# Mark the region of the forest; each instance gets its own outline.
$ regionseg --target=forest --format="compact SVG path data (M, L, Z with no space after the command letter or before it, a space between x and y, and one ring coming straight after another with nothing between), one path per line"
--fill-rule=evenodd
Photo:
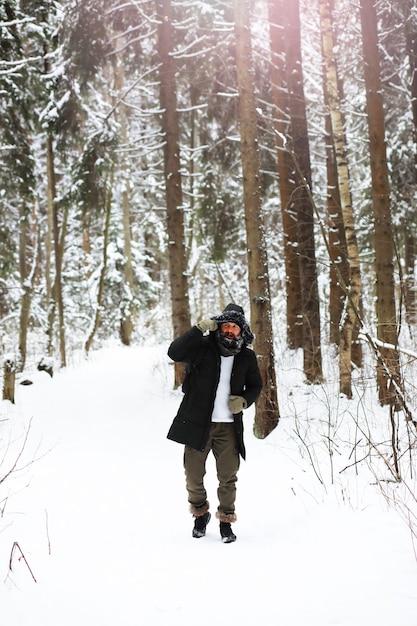
M113 339L127 346L150 340L158 342L183 332L202 315L219 312L229 301L242 303L251 319L264 387L256 412L255 433L263 439L279 421L275 357L278 344L302 352L304 381L312 386L324 381L323 353L331 351L338 363L340 393L350 399L365 356L371 359L379 402L415 426L413 368L416 322L417 24L417 6L409 0L1 0L0 141L2 158L0 204L0 323L4 378L24 372L25 367L64 368L76 350L90 351ZM178 386L183 372L178 365L173 383ZM3 399L12 392L3 384Z

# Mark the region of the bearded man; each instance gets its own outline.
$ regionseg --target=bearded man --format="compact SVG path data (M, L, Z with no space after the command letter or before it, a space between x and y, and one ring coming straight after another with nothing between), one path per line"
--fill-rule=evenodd
M254 338L241 306L230 304L219 315L201 320L187 332L173 341L167 353L173 361L187 362L187 372L183 385L184 395L177 414L168 433L168 439L184 444L184 466L190 511L194 517L193 538L205 537L207 525L211 518L204 481L207 457L211 451L215 458L218 482L218 505L216 516L220 523L220 535L223 543L233 543L237 538L230 525L237 520L235 509L237 475L241 459L246 457L243 435L243 411L255 401L261 392L262 382L255 353L251 347Z

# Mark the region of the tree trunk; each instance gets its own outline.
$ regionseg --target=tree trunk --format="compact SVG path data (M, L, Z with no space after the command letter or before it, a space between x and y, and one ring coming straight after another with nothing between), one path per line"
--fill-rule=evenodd
M320 21L322 41L322 49L324 64L325 88L330 114L331 135L333 139L336 162L337 184L339 193L344 227L350 274L345 284L345 312L340 335L340 391L350 398L352 394L351 377L352 347L355 329L359 328L359 311L361 292L361 280L358 247L357 243L349 182L349 174L346 141L342 116L340 107L339 82L336 61L334 54L335 44L332 29L330 6L328 0L320 0ZM340 272L340 283L343 276Z
M85 343L85 351L88 356L88 354L95 336L100 324L102 303L104 291L104 285L107 271L108 257L109 229L110 231L111 204L113 184L113 171L111 177L111 181L107 189L107 193L105 199L105 214L103 238L102 263L100 274L97 297L96 308L92 327L89 335Z
M123 344L129 346L131 343L133 328L133 299L134 287L131 242L130 211L129 192L125 189L122 194L123 225L124 239L124 275L123 296L120 313L121 317L120 322L120 337Z
M281 207L286 278L285 282L286 296L287 343L292 350L303 347L301 290L297 249L297 223L295 215L294 198L296 176L293 159L287 149L287 144L290 132L290 117L285 65L285 41L283 16L285 0L268 0L271 50L271 84L274 112L274 126L276 138L278 161L278 172Z
M130 179L129 172L127 168L126 160L122 154L121 167L121 171L124 175L122 198L122 213L124 248L124 282L122 287L123 291L122 300L120 304L120 339L123 344L129 346L132 339L134 307L133 302L134 286L132 256L131 235L131 226L130 197ZM123 93L125 86L125 78L123 60L120 55L116 55L114 61L114 72L115 90L117 94ZM126 108L122 100L117 108L119 115L121 138L123 145L128 145Z
M405 233L405 267L404 290L404 296L406 316L407 323L411 325L415 325L417 318L416 285L415 282L415 267L417 259L417 246L415 236L412 234Z
M39 253L37 219L35 209L33 209L31 218L29 209L24 206L20 207L19 258L20 280L22 293L20 311L18 358L16 366L18 371L23 371L26 362L27 354L27 341L32 300L34 286L36 278Z
M330 342L338 346L340 341L340 327L346 295L346 290L343 285L349 285L349 268L346 242L338 180L338 175L332 123L329 107L329 96L326 76L324 71L323 88L326 111L325 116L325 125L326 133L325 137L327 185L327 199L326 206L327 210L326 221L328 237L330 262L329 275L329 334ZM323 42L322 35L322 53L324 59ZM342 88L338 84L338 92Z
M234 0L237 74L239 98L238 105L238 113L240 126L241 148L248 262L249 292L251 307L251 324L256 335L255 348L258 356L263 385L262 393L257 402L254 429L255 436L265 438L278 425L279 415L276 381L268 266L263 224L261 199L256 104L254 85L250 27L248 0Z
M285 27L287 58L286 68L291 122L291 148L296 167L296 190L293 196L297 223L297 246L302 303L304 373L308 382L313 383L322 381L322 366L320 328L320 318L314 232L314 211L309 190L311 190L311 172L308 134L302 71L300 31L299 0L294 0L285 3Z
M29 321L32 298L32 285L28 282L22 287L23 293L21 299L19 329L19 342L18 351L19 355L18 362L18 370L23 371L26 362L27 352L27 340Z
M398 341L396 319L393 258L394 252L389 192L389 181L385 141L385 129L378 45L377 18L374 0L360 0L362 36L363 45L368 127L369 132L372 187L372 200L374 219L376 278L377 335L379 340L397 346ZM398 351L381 347L380 351L381 361L377 366L377 377L380 401L383 405L395 402L395 394L391 387L391 381L400 384L400 376Z
M412 2L410 2L410 8L408 12L406 24L406 42L409 61L411 78L410 85L411 104L413 123L413 131L414 142L417 146L417 26L414 26L415 21L412 20L411 12ZM417 150L415 153L415 165L416 179L417 177Z
M15 402L15 380L16 366L14 360L10 359L5 359L3 366L3 387L2 396L3 400L8 400L13 403Z
M25 366L27 351L27 338L30 310L32 295L32 280L30 274L30 265L29 261L32 256L32 247L30 244L30 225L29 212L26 206L22 206L20 210L19 221L20 225L19 240L19 259L20 281L22 293L20 309L18 359L17 368L22 372Z
M53 299L50 305L48 317L49 323L49 346L51 352L53 339L53 328L55 316L55 306L58 310L58 331L60 354L60 361L61 367L66 367L66 361L65 327L64 316L64 308L62 290L62 270L63 248L66 226L66 218L64 215L61 227L61 234L59 226L58 207L56 197L56 186L52 138L48 134L46 147L47 152L48 201L52 212L52 224L54 245L55 277L52 292Z
M406 228L405 237L405 269L406 273L405 282L405 305L407 322L413 325L417 322L417 309L416 286L415 266L417 258L417 245L415 240L415 236L408 224L403 226ZM411 9L411 4L408 12L406 24L406 38L411 77L410 86L410 90L413 124L414 154L414 174L413 178L414 186L417 182L417 33L416 28L412 26L412 22L410 13ZM410 198L410 216L415 210L415 203Z
M331 343L339 347L340 337L340 325L344 308L345 297L345 290L342 284L348 284L349 278L349 269L347 263L347 255L346 244L337 175L336 159L331 125L330 114L326 112L325 117L326 164L327 184L326 213L326 223L328 236L330 261L329 274L329 338ZM327 98L325 93L325 103Z
M158 28L158 49L160 65L160 100L162 112L162 126L165 140L164 147L164 170L166 194L169 272L170 276L172 320L174 336L178 336L184 333L191 325L189 304L187 270L187 258L184 237L184 215L182 201L182 185L180 169L180 150L175 71L175 61L172 53L174 49L171 0L156 0ZM179 386L183 379L185 371L183 363L175 363L175 387Z

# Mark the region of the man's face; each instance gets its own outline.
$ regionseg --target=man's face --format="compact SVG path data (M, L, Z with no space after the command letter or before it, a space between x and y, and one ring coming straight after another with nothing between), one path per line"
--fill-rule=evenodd
M222 323L220 329L223 335L229 339L235 339L240 335L241 329L238 325L232 322L224 322L226 323Z

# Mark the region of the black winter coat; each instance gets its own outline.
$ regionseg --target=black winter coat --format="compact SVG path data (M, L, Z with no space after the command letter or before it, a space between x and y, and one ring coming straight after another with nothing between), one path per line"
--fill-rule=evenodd
M211 423L211 418L215 397L220 375L220 364L221 360L214 333L210 332L208 336L203 336L200 330L195 326L172 342L168 350L168 355L172 360L186 362L191 366L183 386L184 396L176 416L168 433L168 439L187 445L202 452L207 442ZM248 407L254 402L261 392L262 382L255 353L252 349L244 346L236 356L235 354L231 378L231 395L239 395L245 397ZM246 456L243 438L243 413L234 414L234 421L238 448L243 460Z

